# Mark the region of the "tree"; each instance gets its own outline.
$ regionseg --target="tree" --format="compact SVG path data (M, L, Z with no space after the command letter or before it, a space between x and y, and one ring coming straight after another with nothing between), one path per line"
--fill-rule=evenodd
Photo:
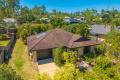
M88 9L86 10L83 12L82 11L82 16L85 17L86 21L89 25L93 24L93 21L97 15L97 10L93 9L90 10Z
M33 34L32 33L33 28L29 25L31 24L23 24L19 27L18 32L19 33L17 33L19 37L23 40L24 43L26 43L27 37Z
M46 30L51 28L49 26L51 25L39 24L35 24L25 23L27 24L22 24L18 29L18 33L17 33L20 38L24 41L25 44L26 42L26 40L28 36L32 35L43 32L48 31ZM48 27L49 27L49 28L48 29Z
M120 53L120 45L119 47L120 43L120 31L113 30L113 31L108 33L105 38L105 45L106 43L108 53L116 56L117 57L119 57Z
M46 15L47 15L46 7L44 6L36 6L31 9L31 15L32 13L35 17L35 20L38 20Z
M50 21L50 22L53 26L55 28L61 28L63 24L63 20L61 18L53 17L52 17Z
M78 56L77 58L77 52L70 51L69 52L65 52L63 53L64 61L65 59L66 63L70 63L75 64L77 61Z
M0 79L3 80L24 80L20 77L22 76L17 75L16 73L12 68L5 64L1 64L3 65L0 65Z
M66 64L66 65L59 70L58 70L54 76L54 80L82 80L81 76L80 75L79 69L78 69L72 64Z
M78 25L76 31L76 33L81 35L83 37L88 37L89 33L90 33L90 29L89 25L85 23L82 23Z
M62 66L64 62L63 59L63 48L56 48L54 51L54 62L57 64L55 65Z
M34 13L33 15L31 11L31 9L30 11L28 7L24 7L20 9L19 20L20 24L21 23L33 22L35 19Z
M119 21L120 21L119 16L120 18L119 12L115 9L113 9L108 11L102 10L101 14L103 23L106 25L109 25L111 30L111 31L115 29L119 24L120 26Z
M0 9L2 6L2 9L4 13L5 17L16 17L17 14L18 16L18 12L20 8L19 0L0 0Z

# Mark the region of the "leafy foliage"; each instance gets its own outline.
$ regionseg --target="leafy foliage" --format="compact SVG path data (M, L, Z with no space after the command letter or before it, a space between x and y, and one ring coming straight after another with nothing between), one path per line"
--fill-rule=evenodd
M64 60L67 62L65 63L70 63L75 64L77 60L78 56L77 58L77 52L70 51L68 52L64 52L63 54Z
M52 80L50 76L48 74L44 73L42 74L37 74L35 80Z
M75 69L77 68L72 64L66 64L66 65L56 72L55 77L54 75L54 80L81 80L82 79L79 72L79 69Z
M8 17L15 17L16 16L19 9L20 9L19 0L0 0L0 11L2 11L2 12L1 16Z
M120 46L120 31L113 31L109 33L108 33L105 38L105 42L107 46L107 49L108 53L109 53L116 56L117 57L119 57L120 49L119 44Z
M21 37L24 42L25 44L26 42L26 40L28 36L38 33L46 31L49 26L46 25L46 26L43 24L22 24L18 30L18 34L20 37L20 39Z
M76 33L81 35L83 37L88 37L88 36L90 32L90 26L89 28L88 24L84 23L82 23L77 26Z
M54 62L57 64L55 65L62 66L64 62L63 59L63 53L64 49L62 48L56 48L54 51Z
M3 64L1 65L0 66L0 79L3 80L24 80L20 77L22 76L17 75L15 71L10 67L7 65Z

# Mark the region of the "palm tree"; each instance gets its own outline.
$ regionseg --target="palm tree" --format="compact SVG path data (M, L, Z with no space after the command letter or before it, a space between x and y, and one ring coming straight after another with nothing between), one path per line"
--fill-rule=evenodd
M108 24L110 27L111 32L113 30L118 26L119 22L119 16L120 16L118 11L115 9L110 10L112 11L106 11L102 12L102 19L103 23L107 26Z

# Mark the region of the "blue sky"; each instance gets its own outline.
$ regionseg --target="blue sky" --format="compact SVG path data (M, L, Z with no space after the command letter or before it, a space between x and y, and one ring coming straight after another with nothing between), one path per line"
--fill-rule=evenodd
M38 5L36 6L42 5L46 6L47 10L48 11L52 11L54 9L61 11L67 12L71 12L82 11L88 8L88 9L92 8L96 9L100 11L102 9L108 9L109 6L109 9L114 8L119 9L120 11L120 0L20 0L21 5L25 6L29 6L27 7L31 8L36 5Z

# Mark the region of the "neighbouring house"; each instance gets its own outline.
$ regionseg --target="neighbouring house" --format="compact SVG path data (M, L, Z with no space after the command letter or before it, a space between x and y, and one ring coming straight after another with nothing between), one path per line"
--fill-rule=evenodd
M17 20L13 18L6 18L2 20L8 25L13 25L17 26Z
M93 35L105 35L109 32L111 31L110 28L110 26L106 25L108 26L104 25L99 25L95 24L97 25L92 25L91 28L91 32L89 32ZM120 30L120 26L118 26L114 29L116 30Z
M91 26L91 32L90 30L91 35L97 37L95 38L101 41L104 41L104 36L111 31L110 28L110 26L109 25L105 26L107 25L98 25L96 24ZM120 31L120 26L115 27L117 28L113 28L116 30Z
M39 20L46 23L50 22L50 19L48 18L42 18Z
M109 31L110 33L110 26L100 25L92 25L91 28L91 32L89 32L93 35L106 35Z
M65 18L64 21L64 22L71 23L78 23L85 22L85 21L84 17L77 18L73 18L67 17L69 18Z
M41 33L36 35L31 36L27 38L27 44L29 52L29 54L34 62L36 62L42 59L51 58L53 58L54 52L54 50L52 49L59 47L65 47L67 49L72 49L77 51L78 52L78 56L80 56L86 51L87 47L94 46L100 44L100 42L98 41L96 41L84 38L69 32L63 31L65 30L58 29L54 29L54 30L46 32Z

